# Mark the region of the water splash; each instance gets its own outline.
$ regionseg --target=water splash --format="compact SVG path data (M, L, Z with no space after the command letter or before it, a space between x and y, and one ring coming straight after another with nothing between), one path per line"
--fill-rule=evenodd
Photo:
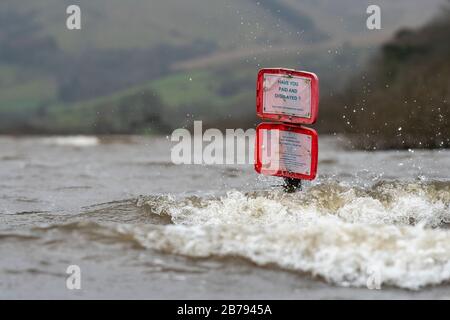
M161 203L164 208L163 212L171 216L173 224L167 226L121 225L116 228L119 233L130 234L144 247L193 257L232 256L244 257L259 265L275 265L280 268L312 274L332 283L345 286L366 286L369 270L375 268L381 271L380 278L383 284L413 289L428 285L441 283L450 279L450 233L446 228L450 218L450 192L448 183L419 184L381 183L366 190L330 184L313 187L303 194L287 195L280 192L245 193L233 191L218 199L185 199L181 202ZM153 200L145 201L141 199L139 206L156 206Z
M318 184L298 194L286 194L280 191L258 191L245 193L233 190L220 197L203 197L193 196L179 199L169 196L140 197L132 205L143 215L163 217L165 223L140 222L134 223L82 223L70 224L70 230L84 233L97 239L108 238L107 243L125 241L132 242L139 247L195 258L236 257L243 258L261 266L277 268L311 275L340 286L365 286L373 270L378 270L381 284L410 289L418 289L425 286L440 284L450 280L450 232L448 225L450 218L450 182L417 182L405 183L384 181L367 188L335 183Z

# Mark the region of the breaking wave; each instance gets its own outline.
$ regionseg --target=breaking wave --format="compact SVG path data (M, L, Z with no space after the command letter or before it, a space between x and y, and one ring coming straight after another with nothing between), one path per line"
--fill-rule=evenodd
M280 191L260 191L247 193L232 191L221 197L188 197L180 200L169 196L142 197L136 200L135 207L149 215L169 218L169 223L160 224L140 223L125 223L89 225L90 231L107 228L116 236L136 242L142 247L170 254L182 255L195 258L226 257L238 257L247 259L260 266L273 267L309 274L334 284L344 286L366 286L369 276L378 271L381 284L416 290L424 286L439 284L450 280L450 189L450 182L416 183L383 182L367 188L357 188L343 184L327 183L317 185L297 194L286 194Z

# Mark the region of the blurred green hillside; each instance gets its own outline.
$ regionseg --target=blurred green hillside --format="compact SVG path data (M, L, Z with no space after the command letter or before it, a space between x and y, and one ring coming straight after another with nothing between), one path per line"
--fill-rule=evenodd
M369 0L333 0L163 0L94 0L65 1L57 0L3 0L0 4L0 133L163 133L180 126L189 126L194 119L202 119L209 125L224 127L250 126L254 123L254 85L256 72L260 67L277 66L312 70L320 75L322 95L332 96L339 91L350 77L359 71L378 44L401 25L420 25L437 10L440 0L431 0L425 3L418 0L379 1L383 9L383 31L371 32L365 28L366 10ZM66 6L77 3L82 9L82 31L70 31L65 28Z

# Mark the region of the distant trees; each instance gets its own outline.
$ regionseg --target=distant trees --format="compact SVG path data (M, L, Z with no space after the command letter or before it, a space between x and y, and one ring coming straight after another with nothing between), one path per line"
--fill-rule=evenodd
M356 135L355 146L369 149L384 148L419 148L450 147L450 41L450 11L446 10L444 14L429 24L418 30L400 30L393 39L382 47L379 55L370 62L368 70L353 81L343 93L325 102L332 110L323 114L337 130ZM337 118L340 126L335 127Z
M150 132L155 133L165 131L165 127L161 122L162 108L163 106L157 96L150 91L143 91L145 92L131 94L116 101L101 104L95 107L96 112L94 121L94 125L91 132L99 134L115 134L138 133Z

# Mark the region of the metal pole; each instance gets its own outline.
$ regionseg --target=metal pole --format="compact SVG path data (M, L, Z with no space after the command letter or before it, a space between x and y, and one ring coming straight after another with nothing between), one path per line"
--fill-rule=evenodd
M293 178L284 178L284 185L283 185L285 192L289 193L293 193L297 191L301 191L302 187L302 180Z

